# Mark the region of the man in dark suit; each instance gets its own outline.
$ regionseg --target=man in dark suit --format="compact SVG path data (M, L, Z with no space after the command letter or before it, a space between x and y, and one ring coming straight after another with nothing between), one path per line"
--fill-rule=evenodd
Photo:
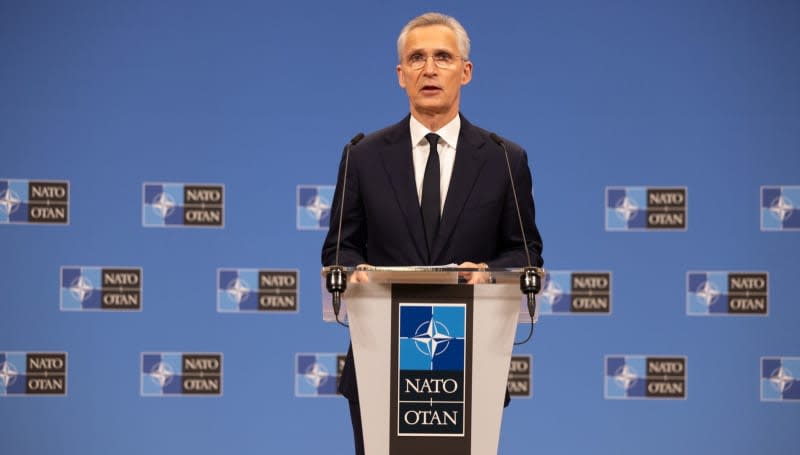
M519 267L528 265L503 149L490 138L489 132L473 125L459 113L461 87L471 81L473 65L469 60L469 39L465 30L454 18L436 13L427 13L412 20L402 30L398 39L398 81L409 97L410 115L398 123L369 135L350 150L345 200L341 199L345 159L341 163L331 213L330 229L322 249L322 265L333 265L335 260L340 208L343 203L339 264L346 266L364 265L391 266L458 264L462 268ZM525 150L505 139L532 265L541 266L542 242L536 225L531 176ZM357 454L363 454L363 440L355 369L350 348L341 377L340 391L349 401ZM463 277L470 284L486 280L486 274L464 272ZM357 272L350 276L350 282L362 282L368 279L367 273Z

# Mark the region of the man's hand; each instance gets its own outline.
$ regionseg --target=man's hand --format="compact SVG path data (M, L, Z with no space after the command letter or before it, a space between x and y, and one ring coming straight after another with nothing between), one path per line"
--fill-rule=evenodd
M491 278L491 274L487 272L478 272L466 271L464 272L459 272L459 276L465 279L468 284L474 284L489 283ZM462 263L457 266L460 268L470 268L487 269L488 265L484 263L477 264L472 262L467 261Z
M369 273L365 270L358 270L360 269L372 267L368 264L359 264L356 268L356 270L352 272L348 280L349 283L369 283Z

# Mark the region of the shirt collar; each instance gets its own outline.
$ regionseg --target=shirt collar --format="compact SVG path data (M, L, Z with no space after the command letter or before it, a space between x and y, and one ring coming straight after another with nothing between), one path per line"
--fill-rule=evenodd
M453 119L437 131L434 132L439 135L442 141L451 147L456 148L461 124L460 115L456 115ZM427 134L432 132L428 129L412 115L410 117L410 123L411 143L415 146L420 144L424 139Z

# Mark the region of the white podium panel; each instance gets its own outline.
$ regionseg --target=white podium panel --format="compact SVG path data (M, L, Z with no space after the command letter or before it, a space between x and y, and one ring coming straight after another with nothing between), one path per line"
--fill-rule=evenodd
M442 453L496 454L509 366L519 313L520 293L518 284L428 284L433 280L422 278L423 284L411 284L403 275L404 284L393 283L390 277L365 284L349 284L345 294L358 383L366 454L422 453L427 448ZM447 276L443 281L452 283L456 280ZM417 398L404 400L402 394ZM412 318L404 317L407 312Z

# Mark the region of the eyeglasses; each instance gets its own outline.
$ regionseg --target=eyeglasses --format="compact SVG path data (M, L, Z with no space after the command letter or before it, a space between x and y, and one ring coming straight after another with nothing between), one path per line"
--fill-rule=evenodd
M432 58L435 65L441 69L452 69L456 64L457 59L463 59L462 57L453 55L446 52L438 52L432 56L428 56L420 53L413 54L407 58L407 63L412 69L417 70L421 69L426 65L429 58Z

